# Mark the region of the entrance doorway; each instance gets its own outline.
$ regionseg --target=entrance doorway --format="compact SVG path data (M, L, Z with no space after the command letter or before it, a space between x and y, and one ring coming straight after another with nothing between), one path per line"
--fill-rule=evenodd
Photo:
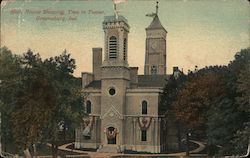
M108 144L116 144L116 139L117 131L114 127L111 127L107 128L107 136Z

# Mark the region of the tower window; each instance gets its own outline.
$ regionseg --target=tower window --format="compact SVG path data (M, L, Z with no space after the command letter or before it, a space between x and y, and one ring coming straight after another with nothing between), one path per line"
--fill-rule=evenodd
M142 101L142 114L147 114L147 101L143 100L145 101Z
M89 115L91 112L91 102L88 100L86 103L86 111Z
M117 38L115 36L111 36L113 37L110 37L109 42L109 58L117 58Z
M127 46L127 40L128 39L124 38L124 44L123 42L124 46L123 52L123 56L124 62L126 60Z
M145 130L141 130L141 141L147 141L147 131Z
M152 67L151 65L151 73L152 75L157 74L157 66L153 65Z

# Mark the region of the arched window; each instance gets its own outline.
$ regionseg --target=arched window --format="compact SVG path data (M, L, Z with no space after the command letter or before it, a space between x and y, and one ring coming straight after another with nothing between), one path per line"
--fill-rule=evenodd
M124 44L123 42L124 46L123 53L123 57L124 61L125 61L127 57L126 58L127 54L126 56L127 52L127 40L128 39L124 38Z
M111 36L113 37L110 37L109 42L109 58L117 58L117 38L115 36Z
M142 114L147 114L147 101L143 100L145 101L142 101Z
M86 111L89 115L91 112L91 102L88 100L86 103Z
M151 65L151 73L152 75L157 74L157 66L153 65L152 67Z
M141 141L147 141L147 131L145 130L141 130Z

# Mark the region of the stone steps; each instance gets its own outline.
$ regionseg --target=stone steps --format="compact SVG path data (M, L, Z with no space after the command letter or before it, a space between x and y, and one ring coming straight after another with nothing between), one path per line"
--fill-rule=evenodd
M105 145L107 146L103 146L98 149L97 152L110 153L120 153L121 151L119 146L115 145Z

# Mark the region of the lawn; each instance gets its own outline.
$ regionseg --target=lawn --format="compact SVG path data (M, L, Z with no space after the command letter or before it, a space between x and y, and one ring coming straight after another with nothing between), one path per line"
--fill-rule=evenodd
M12 142L8 142L7 144L3 146L3 151L5 151L6 152L14 155L17 154L21 156L23 156L23 152L20 150L18 148L16 144ZM52 152L51 147L50 147L45 144L37 144L37 156L48 156L53 154L51 154ZM64 151L58 150L58 155L65 157L63 156L68 155L78 155L80 154L72 152L66 151ZM33 156L34 154L33 147L30 147L30 151ZM62 145L68 143L70 142L60 142L59 145Z

